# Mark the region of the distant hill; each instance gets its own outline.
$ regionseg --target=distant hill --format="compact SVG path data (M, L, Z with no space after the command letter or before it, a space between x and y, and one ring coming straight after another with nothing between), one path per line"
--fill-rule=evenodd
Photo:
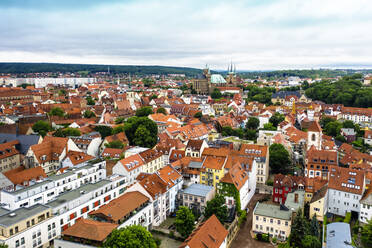
M55 73L59 72L63 73L68 72L74 72L87 71L91 73L100 72L106 72L110 67L110 72L115 73L120 73L127 74L129 73L139 75L145 75L158 74L162 75L171 74L184 74L187 76L195 76L202 73L201 69L182 67L156 66L122 65L105 65L83 64L70 64L48 63L4 63L0 63L0 73L27 73L46 72L50 72Z

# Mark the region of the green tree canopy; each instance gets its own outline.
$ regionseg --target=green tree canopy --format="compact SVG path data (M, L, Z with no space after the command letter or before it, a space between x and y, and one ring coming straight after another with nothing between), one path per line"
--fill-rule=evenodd
M121 124L125 122L125 118L123 117L117 117L115 120L115 124Z
M40 120L33 124L32 129L35 132L44 137L47 133L48 132L52 130L52 129L51 125L48 122Z
M112 141L108 143L107 143L104 145L108 148L116 148L121 149L125 146L124 145L120 140L115 140L113 141Z
M85 119L86 118L89 118L96 117L95 113L94 112L90 110L86 110L83 115Z
M67 128L63 128L65 129L61 128L59 129L55 132L54 132L53 136L58 137L63 137L76 136L80 136L81 134L80 130L76 128L73 128L69 127Z
M365 248L366 247L372 247L372 219L370 219L367 224L366 224L362 227L361 234L361 241Z
M252 129L256 130L259 126L260 122L258 118L254 117L250 117L247 122L245 127L248 129Z
M195 113L194 117L199 119L203 116L202 113L203 112L198 112L196 113Z
M326 125L324 129L325 134L335 137L340 134L341 128L342 128L342 124L341 123L337 121L332 121L334 122L330 122L327 124Z
M277 129L276 126L275 128L271 122L264 124L263 130L274 131L278 130Z
M143 77L142 82L145 87L151 87L153 85L154 81L150 78L144 78Z
M110 126L100 125L94 128L95 131L99 132L102 138L104 139L104 138L113 134L113 130Z
M179 232L183 238L187 238L192 232L195 226L194 221L195 223L195 218L192 212L189 208L182 206L181 206L178 211L177 210L175 224L177 232Z
M330 117L325 116L323 117L322 117L319 123L323 129L328 123L335 121L334 119Z
M150 96L150 100L155 99L159 98L158 97L158 96L154 94Z
M157 124L153 121L146 117L138 117L134 116L134 117L127 118L129 119L124 123L124 130L127 137L131 145L134 145L147 147L151 148L155 146L157 142L157 138L158 130Z
M346 120L342 123L342 127L345 128L353 128L354 129L355 128L354 123L350 120Z
M218 99L222 97L222 94L218 88L215 88L211 94L211 97L214 99Z
M248 129L244 132L246 133L244 134L246 139L249 140L256 140L257 138L257 131L253 129Z
M65 114L64 110L62 108L58 107L55 107L51 109L49 113L49 115L54 116L58 116L63 117Z
M165 108L161 107L159 108L158 108L156 112L159 113L163 113L161 114L167 115L167 112Z
M272 125L276 128L280 122L281 123L285 119L284 115L277 112L271 117L270 116L269 122L273 124Z
M217 194L213 199L207 202L204 214L205 218L207 219L213 215L214 213L221 223L224 223L226 220L228 216L228 210L226 205L225 204L225 199L223 195Z
M269 164L271 171L271 173L287 173L289 166L290 168L291 162L290 157L288 152L283 145L275 143L276 144L272 144L269 148Z
M153 112L153 111L151 107L149 106L146 106L142 107L136 110L136 116L139 117L143 117L147 116L154 113Z
M306 220L302 214L301 208L297 213L293 221L291 228L291 233L289 237L289 242L292 247L302 247L302 242L308 233L309 228L307 220Z
M132 225L124 228L114 229L110 235L103 244L103 248L156 248L157 246L155 240L150 232L143 227L138 225Z
M89 105L95 105L95 102L91 96L87 96L86 98L88 106Z
M303 248L320 248L322 247L321 242L319 238L311 235L305 235L301 243Z

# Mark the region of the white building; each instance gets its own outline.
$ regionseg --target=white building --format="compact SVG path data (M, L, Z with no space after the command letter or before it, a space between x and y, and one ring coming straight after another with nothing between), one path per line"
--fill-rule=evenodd
M360 201L360 210L359 221L362 223L367 223L369 219L370 221L372 218L372 192L370 189L363 197Z
M130 184L134 183L137 177L143 170L144 161L142 159L138 154L134 154L121 160L116 163L112 170L113 174L116 174L124 176L128 178L128 183Z

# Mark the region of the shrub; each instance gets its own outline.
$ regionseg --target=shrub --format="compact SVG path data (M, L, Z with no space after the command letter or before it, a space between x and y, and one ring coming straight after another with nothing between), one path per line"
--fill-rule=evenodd
M162 240L160 238L156 237L154 237L155 242L158 248L159 247L160 247Z
M343 221L343 222L348 223L350 223L351 219L351 212L347 212Z
M262 241L267 242L271 241L269 239L269 234L262 234Z
M268 179L266 183L268 186L273 186L273 180L269 179Z
M174 231L170 231L169 233L169 237L172 238L176 237L175 236Z
M344 218L340 217L336 217L335 220L335 222L343 222Z
M241 211L241 215L239 216L238 223L240 227L241 225L241 224L245 222L247 218L247 214L246 211Z
M272 241L275 245L277 241L277 239L278 238L274 237L273 236Z

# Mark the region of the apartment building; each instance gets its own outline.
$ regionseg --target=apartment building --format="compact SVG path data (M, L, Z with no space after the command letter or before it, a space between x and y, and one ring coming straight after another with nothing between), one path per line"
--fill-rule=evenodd
M208 145L205 140L189 140L187 143L185 151L185 156L190 157L201 157L201 156L203 152L204 148L208 147Z
M363 195L365 184L364 172L347 168L333 166L331 167L329 180L328 187L328 212L336 215L345 216L347 212L355 212L359 214L360 208L360 201Z
M372 110L367 108L346 107L345 107L343 107L341 111L340 117L345 120L350 120L357 124L368 124L372 123Z
M0 200L4 207L8 209L16 209L22 207L29 207L39 203L40 204L46 204L59 195L70 190L74 190L87 183L94 183L106 178L106 162L103 161L98 163L77 168L73 168L66 170L63 174L54 175L38 181L31 181L27 187L18 186L15 190L2 190L0 193Z
M304 190L305 188L305 178L298 176L297 176L277 174L274 176L273 187L273 193L272 197L273 201L277 203L284 204L287 198L288 193L298 189L299 190Z
M227 157L208 156L204 159L203 164L203 169L201 170L200 177L200 183L202 184L211 186L216 187L216 186L220 181L223 177L225 173L225 167L227 159Z
M333 151L323 150L318 150L313 147L307 152L305 162L306 167L305 168L305 177L312 178L316 177L317 178L326 180L329 176L329 171L331 166L336 166L338 165L338 161L337 152Z
M360 201L360 210L359 221L362 223L367 223L368 221L372 219L372 189L367 190Z
M162 152L154 150L155 149L148 149L148 150L141 152L138 154L144 162L143 169L142 171L145 173L153 173L157 171L165 166L165 162L164 159Z
M325 214L327 213L328 209L328 185L324 185L321 189L315 192L310 202L309 215L310 219L311 218L315 215L318 221L323 222Z

